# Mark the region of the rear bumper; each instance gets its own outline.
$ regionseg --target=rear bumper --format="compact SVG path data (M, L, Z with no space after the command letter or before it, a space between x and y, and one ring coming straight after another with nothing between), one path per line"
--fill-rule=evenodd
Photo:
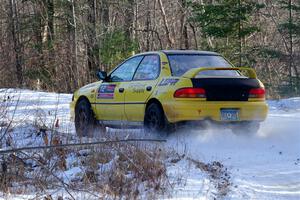
M174 100L174 101L163 104L164 111L169 122L173 123L183 121L194 121L199 120L210 119L216 121L221 121L221 113L220 109L229 108L239 109L239 121L263 121L266 119L268 112L268 106L265 101L250 102L248 101L212 101L190 100Z

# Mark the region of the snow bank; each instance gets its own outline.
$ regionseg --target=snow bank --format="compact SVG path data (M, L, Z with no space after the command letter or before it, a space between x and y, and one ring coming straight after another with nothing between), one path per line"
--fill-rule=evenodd
M268 103L269 107L271 111L300 111L300 97L296 97L292 98L279 100L269 100Z

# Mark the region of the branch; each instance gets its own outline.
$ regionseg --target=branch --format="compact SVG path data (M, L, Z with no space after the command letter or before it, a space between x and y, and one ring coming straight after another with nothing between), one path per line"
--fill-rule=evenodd
M74 147L87 146L91 146L109 144L119 143L134 142L166 142L166 140L156 139L126 139L122 140L118 140L104 141L100 141L88 143L79 143L67 144L53 145L45 146L41 146L25 147L12 149L6 150L0 150L0 155L3 154L13 153L30 150L45 149L52 149L61 148Z

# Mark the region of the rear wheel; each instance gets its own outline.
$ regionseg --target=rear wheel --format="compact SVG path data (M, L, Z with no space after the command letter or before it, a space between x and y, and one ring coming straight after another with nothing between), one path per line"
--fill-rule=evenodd
M247 135L253 135L257 133L260 127L260 123L258 122L240 122L242 123L232 125L231 128L231 129L234 134L237 134L242 135L240 134Z
M150 132L158 133L161 135L166 135L169 133L174 131L174 125L170 124L167 120L161 107L156 103L151 103L147 108L145 113L144 124L146 130Z
M75 127L77 135L77 136L81 137L90 136L90 138L93 134L93 133L95 126L96 121L94 117L94 114L91 107L90 103L85 99L79 101L75 108Z

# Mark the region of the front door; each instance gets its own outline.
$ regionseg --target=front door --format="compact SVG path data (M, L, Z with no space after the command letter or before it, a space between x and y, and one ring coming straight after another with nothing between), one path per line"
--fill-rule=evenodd
M124 92L122 92L122 82L106 82L101 84L96 95L96 105L97 115L99 119L97 120L123 120L124 116L124 103L123 105L124 97Z
M100 86L97 93L96 98L96 108L97 112L98 120L109 121L121 121L126 120L125 114L124 110L125 110L124 104L125 96L125 88L127 84L131 81L133 77L137 67L143 58L143 56L137 56L132 58L131 58L123 63L112 72L109 76L110 77L108 82L103 82Z
M149 55L146 55L141 62L136 71L132 81L127 83L125 91L125 114L128 121L136 122L140 122L144 120L145 109L146 103L148 99L151 95L155 87L158 82L158 78L160 73L160 59L159 55L153 54Z

